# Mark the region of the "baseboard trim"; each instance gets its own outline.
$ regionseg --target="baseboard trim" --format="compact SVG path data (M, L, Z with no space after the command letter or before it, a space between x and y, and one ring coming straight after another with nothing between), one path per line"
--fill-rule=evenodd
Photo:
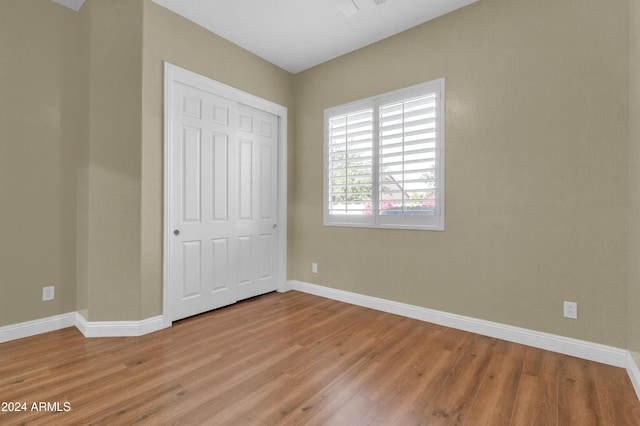
M628 351L627 358L626 369L632 384L637 394L640 400L640 369L636 363L632 355Z
M80 314L76 312L76 321L75 325L84 336L89 338L98 337L136 337L151 333L165 328L164 320L164 316L158 316L139 321L88 321Z
M630 355L626 350L614 347L522 328L444 312L412 305L345 291L299 281L292 280L287 283L291 289L360 306L403 316L474 333L564 354L623 368L628 367ZM640 371L637 378L640 385Z
M0 343L4 343L10 341L58 330L65 328L74 326L76 317L74 311L70 313L62 314L35 320L14 324L8 326L0 327Z
M0 327L0 343L6 342L62 329L74 326L86 337L125 337L140 336L160 330L167 327L164 322L163 316L158 316L139 321L87 321L79 312L70 312L72 313L63 314L31 321Z

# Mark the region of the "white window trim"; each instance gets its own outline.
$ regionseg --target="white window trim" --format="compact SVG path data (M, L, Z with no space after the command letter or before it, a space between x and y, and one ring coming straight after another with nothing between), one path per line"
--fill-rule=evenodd
M324 226L332 226L401 229L428 230L444 231L445 213L445 79L441 78L432 81L386 93L324 110L324 169L323 190ZM437 98L436 115L437 140L436 144L437 172L436 177L438 184L436 192L436 216L422 216L400 215L402 223L396 221L398 216L386 216L378 214L379 164L378 117L378 107L383 104L409 99L427 93L435 93ZM372 196L373 202L372 215L346 215L329 214L329 118L335 116L368 108L372 108L374 112L374 132L373 153L374 157L373 172L373 187Z

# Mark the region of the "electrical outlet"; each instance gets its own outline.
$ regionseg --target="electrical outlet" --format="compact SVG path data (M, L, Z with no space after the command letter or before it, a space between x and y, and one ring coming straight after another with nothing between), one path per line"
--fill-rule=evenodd
M316 263L312 263L312 273L318 273L318 264Z
M54 300L55 290L55 286L49 286L47 287L43 287L42 292L42 299L43 301L47 301Z
M572 302L564 301L564 317L567 318L573 319L577 319L577 304L576 302Z

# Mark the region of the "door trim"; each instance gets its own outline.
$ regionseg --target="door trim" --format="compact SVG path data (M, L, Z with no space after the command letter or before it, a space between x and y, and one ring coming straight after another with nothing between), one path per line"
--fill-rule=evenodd
M163 319L165 328L172 325L169 273L169 244L171 219L169 206L170 194L171 171L170 167L171 161L169 145L172 127L171 116L172 82L178 82L202 89L237 102L272 114L278 117L278 138L277 142L278 156L277 186L278 194L277 206L278 210L277 217L278 222L277 235L277 263L278 267L277 282L277 291L282 292L287 291L287 143L287 108L272 102L169 63L164 61L164 137L163 230Z

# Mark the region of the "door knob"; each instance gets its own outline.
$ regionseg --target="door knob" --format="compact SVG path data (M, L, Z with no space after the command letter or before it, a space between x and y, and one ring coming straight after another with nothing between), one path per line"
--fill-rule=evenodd
M173 234L176 236L178 236L180 233L181 232L177 229L173 231Z
M271 227L275 230L277 228L277 224L275 224Z

